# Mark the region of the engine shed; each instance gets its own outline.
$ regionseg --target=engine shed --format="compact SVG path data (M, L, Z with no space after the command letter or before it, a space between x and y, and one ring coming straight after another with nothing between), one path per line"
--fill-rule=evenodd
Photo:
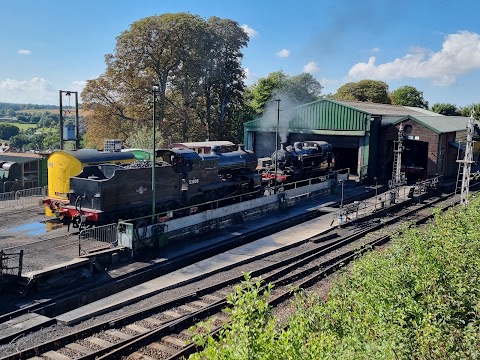
M0 155L0 192L6 192L37 187L44 187L47 183L46 158L40 154L28 153L2 153Z
M456 176L458 167L456 160L462 156L462 140L465 145L467 117L457 116L445 116L420 108L353 101L342 101L324 99L290 109L284 109L279 113L274 112L244 124L244 140L247 149L255 151L259 157L271 156L277 143L285 146L296 142L313 141L326 141L332 145L337 169L349 168L351 173L363 178L390 179L392 172L394 143L398 138L400 123L403 128L404 150L402 154L402 170L407 174L407 180L437 175ZM475 154L480 153L477 145L474 149Z

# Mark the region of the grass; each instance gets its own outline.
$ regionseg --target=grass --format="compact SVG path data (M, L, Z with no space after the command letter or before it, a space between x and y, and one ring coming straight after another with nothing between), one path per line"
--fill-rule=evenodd
M36 128L37 126L38 125L34 123L30 124L21 123L9 122L0 122L0 123L4 124L11 125L18 127L21 130L26 130L32 128Z

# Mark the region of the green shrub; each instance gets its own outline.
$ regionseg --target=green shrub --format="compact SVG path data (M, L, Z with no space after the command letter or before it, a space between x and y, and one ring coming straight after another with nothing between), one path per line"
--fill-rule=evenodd
M436 210L435 220L429 225L419 228L409 228L405 226L386 251L369 253L358 260L347 270L333 286L326 302L316 295L297 294L294 304L296 310L286 329L278 329L265 300L270 290L265 294L260 292L260 283L252 284L249 279L230 299L233 323L224 328L219 343L205 337L200 344L206 347L204 352L193 357L197 359L423 359L480 359L479 315L480 297L480 221L480 199L476 197L471 199L468 206L450 210L444 214Z

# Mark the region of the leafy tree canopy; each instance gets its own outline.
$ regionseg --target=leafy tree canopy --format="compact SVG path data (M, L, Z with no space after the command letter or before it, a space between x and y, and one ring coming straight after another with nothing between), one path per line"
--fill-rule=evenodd
M390 104L391 101L388 95L388 86L385 82L373 80L362 80L356 83L352 82L342 85L333 96L333 99L339 100L368 102L377 103Z
M271 101L276 97L280 95L284 95L295 104L299 105L318 100L321 94L322 86L310 73L304 73L294 76L289 76L282 71L278 71L269 74L267 77L259 79L258 82L249 88L251 94L250 105L258 115L263 112L267 103Z
M456 105L449 103L437 103L432 105L431 110L431 111L447 116L456 116L460 115L460 113Z
M428 109L428 102L423 99L423 93L412 86L407 85L399 88L395 90L390 93L391 103L394 105L408 106L413 107L417 107L421 108Z
M235 121L235 110L242 107L244 87L244 73L240 63L243 56L240 50L247 45L248 35L235 21L213 17L206 21L198 16L186 13L178 13L148 17L133 23L129 29L118 36L114 53L106 55L106 72L98 78L88 81L82 95L85 110L89 110L87 137L90 145L103 146L104 137L125 139L130 136L132 128L152 127L153 95L156 100L156 116L159 134L166 142L228 138L232 138L232 125Z
M473 116L476 120L480 120L480 103L476 103L478 104L472 104L472 105L460 108L459 111L462 116L469 117L473 115Z
M8 124L1 124L0 122L0 139L7 140L14 136L19 134L20 130L17 126L12 125Z

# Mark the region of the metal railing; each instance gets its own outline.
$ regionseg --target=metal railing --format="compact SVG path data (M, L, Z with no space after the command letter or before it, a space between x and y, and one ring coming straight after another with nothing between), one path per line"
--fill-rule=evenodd
M22 271L23 259L23 249L15 253L7 253L3 250L0 250L0 281L4 281L8 275L13 276L21 276Z
M79 248L79 256L87 254L92 252L114 247L116 246L117 242L117 223L110 224L81 230L79 234L79 240L78 244Z
M33 205L38 204L41 197L46 195L46 187L35 187L37 188L32 188L20 190L13 192L0 193L0 210L9 210L21 207L28 205Z

